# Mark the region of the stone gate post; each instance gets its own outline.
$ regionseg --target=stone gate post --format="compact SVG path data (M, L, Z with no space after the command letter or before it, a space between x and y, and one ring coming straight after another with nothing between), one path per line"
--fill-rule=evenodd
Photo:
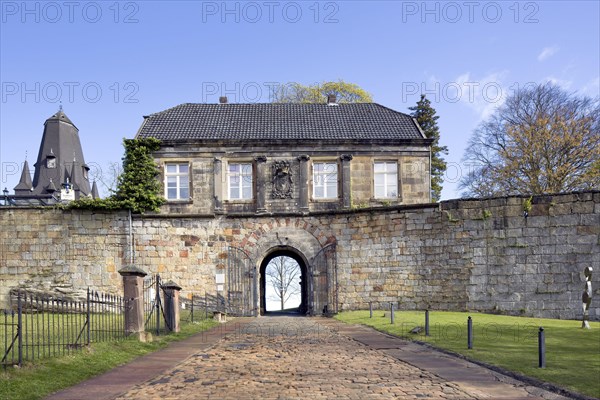
M168 329L173 332L180 332L180 318L179 297L179 293L182 288L179 285L172 281L169 281L160 286L163 288L165 305L164 303L165 316L167 324Z
M145 329L144 323L143 284L143 279L148 273L133 265L129 265L117 271L123 278L124 294L124 298L126 302L125 313L125 331L126 335L143 333Z

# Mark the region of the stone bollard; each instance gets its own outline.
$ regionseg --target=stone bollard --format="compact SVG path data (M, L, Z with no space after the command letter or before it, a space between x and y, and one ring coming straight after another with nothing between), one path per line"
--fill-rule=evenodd
M180 316L179 293L182 288L173 281L169 281L161 285L164 295L164 306L166 323L169 330L176 333L180 331Z
M123 278L125 306L125 334L128 336L132 334L137 334L142 341L145 337L143 291L143 278L148 274L134 265L129 265L117 271Z

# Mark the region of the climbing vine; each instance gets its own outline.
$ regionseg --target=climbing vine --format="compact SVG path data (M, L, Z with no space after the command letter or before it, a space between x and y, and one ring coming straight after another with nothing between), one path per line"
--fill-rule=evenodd
M157 177L159 173L158 167L151 155L160 148L160 140L153 138L138 138L136 139L124 139L123 143L125 150L125 154L123 158L123 172L118 178L117 188L115 194L105 199L99 199L83 198L68 204L67 208L73 209L112 210L128 209L139 214L148 211L158 211L160 206L166 201L161 194L161 187Z

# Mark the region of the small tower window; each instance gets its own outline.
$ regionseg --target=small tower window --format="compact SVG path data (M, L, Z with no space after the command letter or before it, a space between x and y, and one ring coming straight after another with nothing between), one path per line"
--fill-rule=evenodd
M54 154L52 149L50 149L50 153L46 156L46 166L48 169L52 169L56 168L56 157Z

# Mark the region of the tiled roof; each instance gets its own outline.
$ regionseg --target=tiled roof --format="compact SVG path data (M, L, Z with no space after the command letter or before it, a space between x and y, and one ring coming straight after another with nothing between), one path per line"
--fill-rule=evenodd
M279 104L275 103L239 104L199 104L185 103L166 110L147 116L136 137L152 137L169 141L208 140L277 140L281 139L308 140L319 140L368 139L391 140L420 139L424 138L411 116L374 103L359 103L334 105L322 104Z

